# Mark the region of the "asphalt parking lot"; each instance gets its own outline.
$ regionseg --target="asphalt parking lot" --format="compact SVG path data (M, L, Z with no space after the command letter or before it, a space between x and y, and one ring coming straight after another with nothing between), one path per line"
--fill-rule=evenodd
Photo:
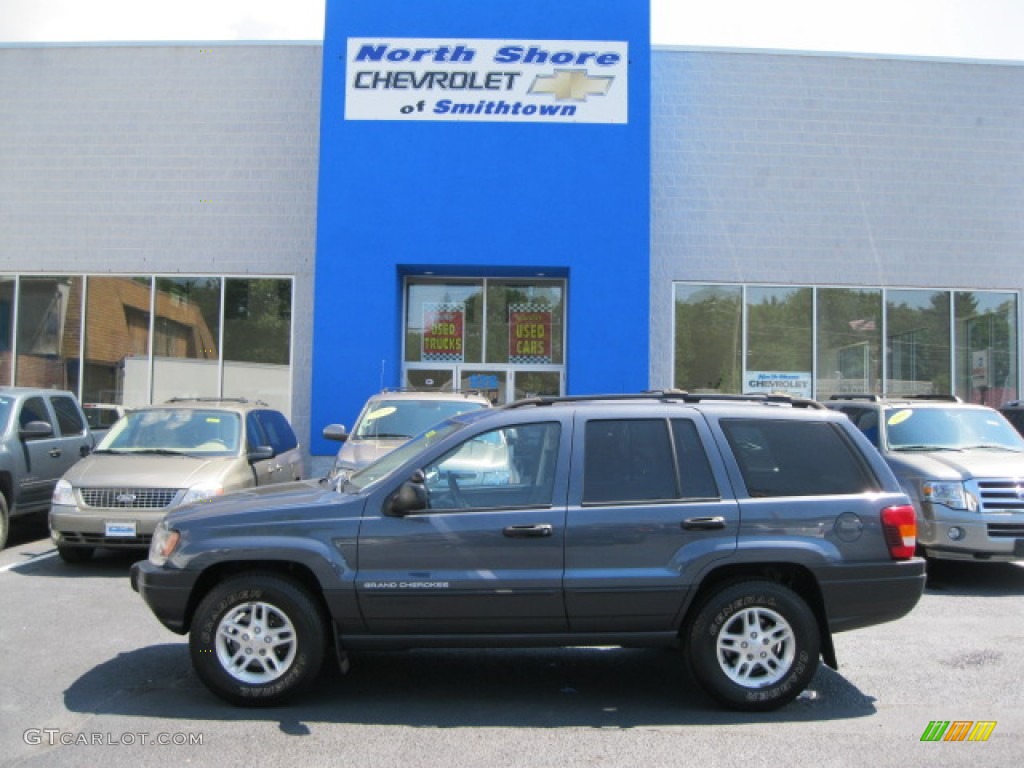
M191 672L185 639L163 629L129 586L127 572L135 556L104 552L83 566L66 566L54 554L43 522L18 522L0 559L0 765L136 766L142 763L245 765L490 766L870 765L875 766L957 765L990 766L1015 764L1024 750L1024 701L1020 661L1024 635L1024 564L941 564L930 569L928 589L919 606L901 621L835 636L841 670L821 669L806 694L794 704L764 716L724 712L698 690L674 653L662 650L593 649L423 652L357 655L347 677L330 668L315 689L288 708L236 710L211 696ZM987 742L921 741L932 721L994 723Z

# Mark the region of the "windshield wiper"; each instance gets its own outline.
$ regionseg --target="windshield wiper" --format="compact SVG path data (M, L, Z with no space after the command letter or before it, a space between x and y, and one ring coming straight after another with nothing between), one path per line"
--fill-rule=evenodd
M893 446L892 450L897 451L932 452L945 451L960 452L964 449L956 447L931 445L907 445L903 446Z
M999 450L1019 453L1022 449L1000 444L979 444L975 445L963 446L963 450L973 450L977 449L982 450Z
M411 435L390 433L376 433L378 434L360 436L360 439L366 440L373 439L403 439L407 440L411 438Z
M153 448L149 449L140 449L128 451L123 451L126 453L153 455L178 456L183 456L188 455L186 452L175 450L159 448Z

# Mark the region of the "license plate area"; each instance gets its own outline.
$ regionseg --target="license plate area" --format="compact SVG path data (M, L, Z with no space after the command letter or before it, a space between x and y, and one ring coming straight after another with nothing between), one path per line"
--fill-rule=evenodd
M137 523L134 521L105 521L105 536L113 538L133 538L137 537Z

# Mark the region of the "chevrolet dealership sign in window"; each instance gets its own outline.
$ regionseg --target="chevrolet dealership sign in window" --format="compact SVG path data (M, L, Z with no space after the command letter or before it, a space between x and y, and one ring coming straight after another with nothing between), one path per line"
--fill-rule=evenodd
M628 121L627 81L628 49L626 42L544 40L540 41L351 38L347 40L346 120L404 120L522 122L624 123Z

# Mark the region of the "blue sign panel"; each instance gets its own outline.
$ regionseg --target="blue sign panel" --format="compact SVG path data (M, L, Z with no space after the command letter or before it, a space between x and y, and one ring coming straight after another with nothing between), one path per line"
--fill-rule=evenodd
M328 0L323 58L318 230L313 345L313 454L331 455L337 446L316 436L325 423L351 422L367 397L382 386L401 386L403 338L402 291L406 275L485 277L558 277L567 279L565 380L568 393L639 391L648 386L650 177L649 9L646 0L574 0L570 3L526 0L503 4L469 0Z

